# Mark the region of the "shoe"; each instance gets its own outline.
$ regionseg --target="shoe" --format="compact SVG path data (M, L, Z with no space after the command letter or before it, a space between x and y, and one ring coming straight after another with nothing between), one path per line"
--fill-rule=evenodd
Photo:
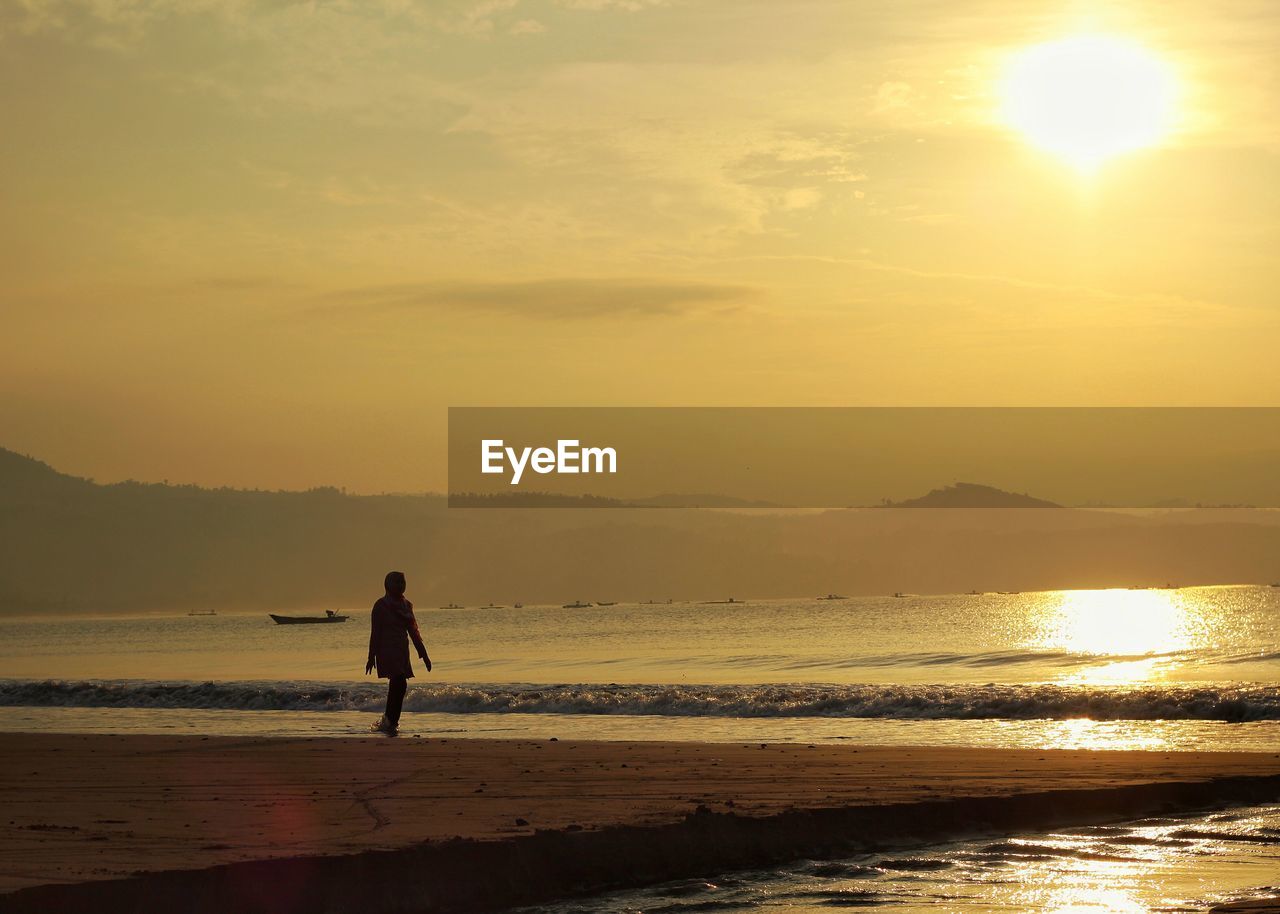
M389 736L395 736L398 732L398 728L394 725L390 723L384 715L376 722L369 727L370 731L383 733Z

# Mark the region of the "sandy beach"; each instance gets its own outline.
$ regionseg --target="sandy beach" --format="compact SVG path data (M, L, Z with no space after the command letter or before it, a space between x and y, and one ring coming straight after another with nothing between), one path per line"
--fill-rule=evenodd
M1174 753L830 747L800 745L402 739L251 739L196 737L8 734L0 746L0 792L6 812L0 831L0 909L34 910L90 881L113 880L118 888L149 878L148 897L254 866L256 892L319 855L332 879L354 862L367 879L369 865L396 867L395 854L413 853L416 873L449 873L447 905L439 882L424 896L402 885L403 898L421 910L482 910L647 879L674 878L682 867L725 866L837 850L836 834L886 844L934 840L964 832L1114 819L1227 800L1280 796L1280 755L1256 753ZM682 841L695 850L659 860L636 857L633 866L583 871L594 852L656 843L675 849ZM538 871L524 881L508 872L500 886L483 874L509 852ZM567 856L583 864L555 874L537 861ZM245 911L286 905L256 896L239 899ZM324 910L344 910L341 900L328 891ZM293 899L305 909L307 890ZM220 892L233 882L217 877Z

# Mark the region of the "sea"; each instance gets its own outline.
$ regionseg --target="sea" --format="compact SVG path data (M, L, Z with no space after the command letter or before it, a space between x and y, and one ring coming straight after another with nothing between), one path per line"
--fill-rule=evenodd
M419 664L405 706L401 735L628 740L640 739L1051 748L1280 751L1280 586L1220 586L763 600L735 594L733 602L444 608L417 602L416 611L435 666L429 675ZM386 684L365 675L369 607L316 607L350 614L339 624L277 625L264 613L89 615L0 619L0 730L339 737L362 733L381 710ZM696 881L543 909L547 911L744 911L762 907L814 911L855 907L987 911L1198 910L1176 906L1280 884L1280 808L1262 807L1191 817L978 841Z

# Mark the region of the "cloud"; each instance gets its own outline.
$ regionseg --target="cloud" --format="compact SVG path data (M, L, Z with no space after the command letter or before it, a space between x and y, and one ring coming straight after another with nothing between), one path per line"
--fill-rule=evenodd
M564 278L513 282L437 282L387 285L335 292L325 298L339 310L373 309L474 308L526 317L559 320L579 318L593 319L621 316L673 316L698 312L736 310L743 301L754 296L757 290L742 285L621 278Z
M880 114L908 107L911 103L912 87L907 83L899 81L888 81L881 84L876 91L873 113Z
M615 9L627 12L637 12L649 7L667 5L667 0L557 0L557 4L570 9L597 11L607 9Z
M729 168L731 173L740 183L763 186L784 187L807 186L819 184L860 182L867 180L867 174L854 166L856 158L852 141L825 137L805 138L790 136L780 140L762 142L761 148L743 156Z
M496 17L515 8L519 4L519 0L481 0L462 12L461 16L451 19L441 19L438 24L441 31L461 34L482 36L491 34L495 29Z
M249 275L227 275L193 279L179 286L179 290L186 287L202 290L235 293L294 288L295 283L273 276Z

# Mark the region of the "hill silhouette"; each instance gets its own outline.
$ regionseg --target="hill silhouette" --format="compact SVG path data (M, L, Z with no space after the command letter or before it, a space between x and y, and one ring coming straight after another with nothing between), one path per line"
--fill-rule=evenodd
M946 487L932 490L924 496L896 502L886 502L887 507L932 508L970 508L975 509L998 508L1061 508L1059 504L1027 495L1008 492L991 486L973 483L959 482Z
M819 593L947 592L1275 580L1280 574L1280 512L1249 510L1158 512L1148 516L1086 510L923 508L745 512L687 509L450 509L439 495L348 495L334 488L269 492L127 482L103 485L63 474L39 461L0 449L0 612L361 608L380 594L382 575L392 566L407 571L413 600L424 608L447 603L561 603L584 594L606 600L760 598Z

